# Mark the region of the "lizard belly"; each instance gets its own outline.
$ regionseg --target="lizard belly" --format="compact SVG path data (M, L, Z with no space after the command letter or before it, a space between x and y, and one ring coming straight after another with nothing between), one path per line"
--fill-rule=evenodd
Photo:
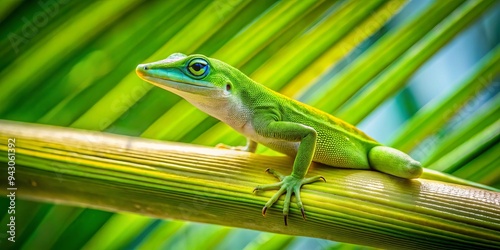
M262 136L256 132L253 126L250 121L250 117L245 115L251 113L250 111L240 112L245 109L241 104L236 104L229 107L230 112L224 113L220 116L216 117L225 123L230 126L241 134L254 141L267 147L290 156L295 156L297 152L300 142L292 142L284 140L280 140L273 138L266 137ZM243 119L235 119L233 113L239 113L243 114Z
M237 131L256 142L276 151L283 153L290 156L296 156L300 142L294 142L272 138L262 136L258 134L250 123L246 123L241 130Z
M316 149L313 157L313 161L336 167L344 168L363 169L370 169L367 156L368 156L367 151L363 145L359 141L350 138L341 133L334 131L329 131L325 132L320 130L318 134ZM265 137L260 135L256 132L251 124L247 123L239 132L243 134L252 140L272 149L290 156L295 157L300 146L300 142L288 141Z

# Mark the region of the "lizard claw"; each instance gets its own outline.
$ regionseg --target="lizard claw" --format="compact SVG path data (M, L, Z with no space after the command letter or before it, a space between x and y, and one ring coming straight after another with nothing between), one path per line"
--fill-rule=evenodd
M262 215L265 217L267 209L267 208L265 205L262 210Z
M287 225L287 219L288 215L284 215L284 223L286 227Z
M302 216L305 221L306 219L306 217L304 208L302 206L301 210Z

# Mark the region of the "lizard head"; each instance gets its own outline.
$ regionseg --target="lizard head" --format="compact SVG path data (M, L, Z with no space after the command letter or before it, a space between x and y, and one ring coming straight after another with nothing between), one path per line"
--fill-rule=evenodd
M229 98L235 91L234 87L240 74L244 76L240 71L221 61L197 54L187 56L180 53L174 53L167 58L160 61L137 65L136 72L140 78L154 85L167 90L181 96L189 101L194 98L199 100L204 99L220 99Z
M250 85L257 84L237 69L221 61L198 54L187 56L180 53L175 53L163 60L151 63L141 64L136 67L136 72L140 78L157 86L180 96L203 111L221 120L227 120L222 116L231 116L231 114L240 113L243 107L241 97L246 90L252 89Z

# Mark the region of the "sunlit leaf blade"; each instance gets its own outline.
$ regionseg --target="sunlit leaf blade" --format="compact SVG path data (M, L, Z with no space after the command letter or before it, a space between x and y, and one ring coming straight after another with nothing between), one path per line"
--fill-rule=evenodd
M323 74L330 68L338 63L343 58L357 48L363 41L376 32L396 13L397 13L406 2L407 1L389 1L379 8L361 23L360 23L344 36L336 44L332 46L319 57L314 60L306 69L302 71L289 82L280 92L288 96L299 97L303 94L303 92L312 87L315 82L314 80L319 78Z
M405 125L395 136L391 145L396 148L400 149L404 151L408 151L427 136L435 131L452 118L455 113L469 100L482 89L488 86L493 79L500 73L500 44L495 49L490 52L481 60L470 74L461 84L461 86L445 98L429 104L421 110L409 121Z
M166 239L168 239L178 231L182 231L182 226L183 228L187 223L177 221L164 221L150 233L148 235L142 242L137 245L138 248L143 249L157 249L161 247L165 243Z
M372 79L424 36L459 6L464 1L453 1L449 2L437 1L398 29L392 31L383 37L373 45L361 56L333 78L326 83L326 87L313 89L302 100L328 112L332 112L336 110ZM333 95L337 97L333 99L329 98Z
M46 74L64 60L68 53L84 45L87 40L98 34L101 29L104 29L129 9L140 2L139 0L125 0L117 3L107 1L97 2L89 6L77 16L58 30L54 31L54 36L60 37L60 39L47 39L38 46L33 47L30 51L24 54L18 58L6 68L1 70L0 75L3 79L0 83L1 92L0 93L0 100L4 100L4 104L0 108L0 113L6 112L16 99L8 97L17 94L31 86L37 81L29 81L29 77L40 77L41 74ZM47 55L57 55L57 57L49 56Z
M53 246L54 249L75 249L80 248L86 244L102 226L114 213L100 210L88 209L84 209L80 215L64 232L59 238L57 242ZM76 234L79 237L75 237Z
M404 86L407 80L412 76L414 72L440 49L464 29L472 23L494 4L496 1L472 1L463 6L447 19L444 20L437 28L411 48L377 78L375 82L351 103L339 110L336 114L338 117L350 123L354 124L358 123L383 102Z
M32 236L29 232L35 229L43 218L38 215L45 214L53 205L44 204L32 201L19 199L15 202L17 206L16 213L26 215L16 218L16 232L19 236L19 242L24 242L28 240ZM4 216L0 222L6 225L10 222L10 217L11 215L5 212ZM6 201L4 208L10 206Z
M500 152L500 144L496 143L482 152L475 158L471 160L466 164L457 169L452 173L456 176L462 178L466 178L472 181L479 182L484 184L493 186L494 184L498 188L500 180L500 171L498 171L498 167L500 164L500 157L497 152ZM498 132L500 133L500 129Z
M427 166L433 163L440 158L468 140L475 135L498 120L498 118L496 114L500 114L500 96L498 93L493 100L485 104L486 107L478 111L475 117L461 125L459 128L449 133L439 142L439 146L433 149L427 157L427 158L422 161L423 166Z
M19 57L31 51L33 47L36 47L50 39L55 33L52 31L57 30L67 22L79 14L84 9L89 5L79 1L69 1L65 3L58 3L49 1L43 2L36 2L18 1L2 1L2 3L15 2L21 3L15 7L1 23L0 30L1 41L0 39L0 53L2 56L0 63L0 68L5 68L13 62ZM14 5L9 6L14 8Z
M293 236L277 234L261 233L254 241L248 244L245 248L245 250L270 249L268 250L277 249L284 249L288 247L295 239Z
M301 1L297 2L289 1L281 1L272 7L268 12L263 14L258 20L232 39L212 56L237 67L241 66L244 62L252 57L252 53L258 53L260 49L264 48L266 44L273 40L273 38L287 26L294 22L297 19L299 19L309 11L314 8L314 5L318 5L321 1Z
M180 10L181 5L164 5L160 8L153 4L146 4L143 8L132 12L129 19L118 22L100 36L98 41L92 41L81 51L86 56L74 58L59 66L55 73L46 78L45 83L36 90L39 90L31 94L31 98L27 100L10 111L9 118L23 117L23 120L54 124L69 125L70 123L61 121L61 116L70 116L66 113L73 113L82 114L75 110L67 111L72 101L89 89L98 87L98 92L94 90L93 95L96 99L100 97L108 90L124 75L123 71L127 66L125 62L138 62L137 49L153 51L158 47L155 38L164 39L163 33L159 36L157 25L166 22L167 16L163 14L167 10L175 12ZM143 22L139 23L135 20L146 15ZM140 49L145 42L149 43L146 49ZM81 100L80 105L88 109L89 105L83 105Z
M310 27L315 32L306 32L304 35L293 41L282 49L276 52L271 59L267 61L258 69L250 75L254 80L263 84L272 89L278 90L282 88L284 84L306 67L312 62L321 54L347 34L358 24L370 16L370 14L378 8L384 2L378 1L360 2L353 1L344 3L327 16L316 25Z
M110 219L104 226L97 231L94 235L83 247L83 249L105 249L111 246L118 247L126 247L130 241L134 238L130 236L139 234L144 228L147 225L152 222L149 218L132 214L122 214L111 217Z
M192 107L192 105L185 101L180 101L166 112L166 113L156 120L141 136L147 138L154 138L166 140L177 141L184 135L192 129L198 124L206 118L206 114L199 110Z
M499 141L500 137L500 120L497 120L496 122L486 128L482 131L477 134L470 139L459 146L457 146L454 150L443 156L440 159L429 166L426 167L437 170L442 172L451 173L455 171L466 162L467 162L474 158L490 147L494 145Z
M237 37L242 34L245 29L247 28L249 23L260 21L270 9L274 9L282 3L276 0L272 1L268 0L253 0L243 8L239 9L239 11L236 15L232 15L230 19L226 21L223 28L214 33L212 36L197 49L197 53L208 55L212 55L223 47L228 46L229 41L233 41ZM246 47L239 47L238 52L244 51ZM230 57L234 59L238 57Z
M44 218L39 224L33 235L24 243L24 247L28 249L33 248L43 248L48 249L52 248L54 244L59 238L68 225L73 222L76 217L79 216L83 209L65 206L53 206ZM43 235L46 234L44 237L39 237L39 235Z
M23 2L20 0L12 0L10 1L1 1L0 4L0 21L1 21L14 9L20 4Z

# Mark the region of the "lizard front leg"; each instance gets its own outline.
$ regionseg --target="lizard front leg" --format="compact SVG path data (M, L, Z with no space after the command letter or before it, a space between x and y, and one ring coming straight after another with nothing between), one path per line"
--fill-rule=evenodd
M259 185L253 191L278 189L279 190L265 205L261 211L264 216L267 210L278 200L281 195L286 193L283 211L285 225L287 225L287 220L289 212L291 196L294 192L298 206L302 213L303 218L305 219L305 214L303 205L300 196L300 190L302 185L312 183L325 178L321 176L317 176L310 178L304 178L307 172L311 163L316 148L317 132L312 128L302 124L292 122L256 120L255 127L255 131L262 136L279 140L293 142L300 142L293 166L292 174L285 176L272 169L268 169L267 172L271 173L280 180L280 182L267 185Z

